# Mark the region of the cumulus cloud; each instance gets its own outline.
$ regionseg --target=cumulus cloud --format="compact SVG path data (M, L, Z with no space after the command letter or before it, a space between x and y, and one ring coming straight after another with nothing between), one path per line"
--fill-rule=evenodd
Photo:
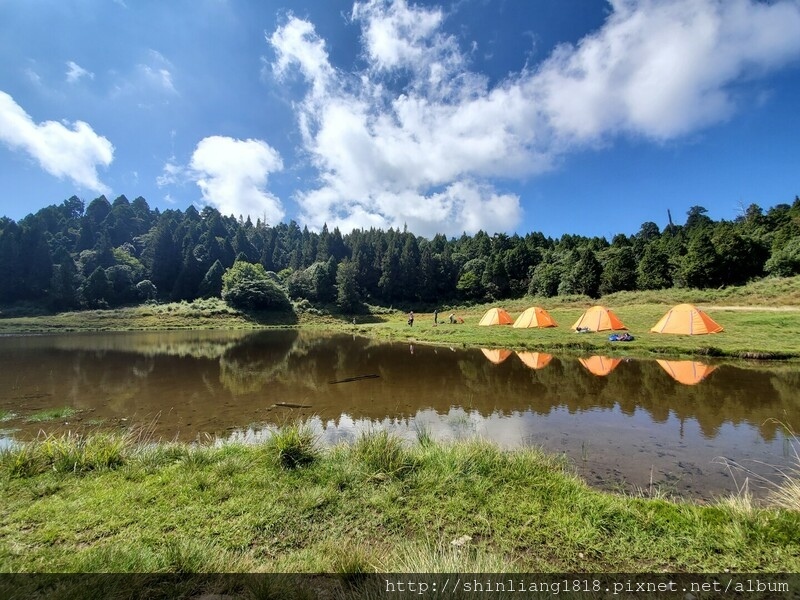
M88 71L73 61L68 61L67 64L68 69L66 73L66 79L68 83L73 84L79 81L82 77L86 77L90 79L94 79L94 73Z
M665 141L731 117L737 108L733 85L780 67L800 56L800 2L787 0L764 3L753 0L610 0L610 14L603 26L574 45L561 45L536 68L527 68L490 87L485 77L469 69L469 53L460 51L457 39L443 30L446 17L440 9L410 5L404 0L371 0L355 3L351 17L361 28L365 68L356 74L339 71L331 64L325 44L310 22L292 16L267 39L275 51L273 71L280 80L296 69L309 84L308 94L295 106L304 147L320 175L320 187L297 195L303 219L313 226L412 226L419 233L514 229L522 217L520 198L497 191L503 180L533 176L552 168L565 153L611 139L620 133Z
M10 149L23 151L36 160L45 171L59 178L68 178L77 185L103 194L110 193L109 188L99 180L97 166L108 166L113 160L114 148L108 139L95 133L91 126L81 120L71 124L48 121L37 124L31 118L14 100L10 95L0 91L0 138Z
M736 109L736 100L730 85L744 78L756 76L782 65L800 55L800 4L792 0L766 3L749 0L611 0L613 11L601 30L584 38L576 47L566 45L555 50L531 82L553 127L560 135L577 140L587 140L622 131L663 139L673 138L730 117Z
M285 214L280 200L267 191L266 187L269 174L283 169L283 164L279 153L263 141L254 139L242 140L220 136L211 136L200 141L195 149L189 165L189 175L199 187L204 201L218 209L222 214L249 215L254 218L264 217L268 223L279 223Z

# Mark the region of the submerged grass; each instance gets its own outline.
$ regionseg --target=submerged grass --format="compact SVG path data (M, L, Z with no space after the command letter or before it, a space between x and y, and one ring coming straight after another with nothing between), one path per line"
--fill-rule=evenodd
M317 449L300 424L284 427L260 446L220 445L147 444L133 438L64 436L37 440L0 451L0 536L0 570L48 572L327 572L348 578L371 572L444 572L699 571L718 572L723 570L796 572L800 567L800 512L776 500L776 506L737 505L728 501L706 506L664 499L639 498L591 490L563 460L531 449L508 452L481 440L407 445L380 430L328 450Z
M795 512L800 513L800 439L794 431L789 427L777 420L772 421L783 428L785 437L784 441L787 453L792 460L790 466L783 468L773 467L778 476L777 481L765 477L754 472L744 465L724 458L718 459L730 472L734 480L741 480L742 484L737 484L739 489L738 494L724 500L726 504L743 511L753 510L753 500L750 491L751 484L766 487L769 491L767 498L771 505Z
M25 421L30 423L51 421L55 420L68 418L73 416L79 412L78 410L71 407L58 407L56 408L51 408L36 412L28 416Z
M782 472L782 478L780 482L770 494L770 498L775 505L790 510L800 512L800 440L794 432L789 431L789 444L794 466Z

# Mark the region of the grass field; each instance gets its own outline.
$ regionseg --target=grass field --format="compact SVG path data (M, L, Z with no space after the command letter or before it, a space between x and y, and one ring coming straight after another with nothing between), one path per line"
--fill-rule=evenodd
M246 314L231 308L218 299L157 305L152 304L115 310L74 312L42 316L0 318L0 333L106 330L179 329L231 329L298 326L305 328L352 332L386 339L481 347L500 347L582 353L587 352L626 355L702 355L768 359L800 359L800 277L764 279L744 286L713 290L671 290L643 292L621 292L596 300L584 297L526 298L503 301L501 305L515 317L529 306L538 305L548 310L560 325L556 328L519 330L507 326L477 327L480 316L493 305L439 306L439 318L446 323L434 327L431 307L420 307L413 328L406 326L406 311L418 308L406 305L400 309L372 307L366 314L346 315L317 310L307 312ZM648 331L671 306L685 302L696 303L726 329L720 334L701 336L682 336L654 334ZM609 343L607 333L577 334L570 328L584 310L594 304L602 304L614 310L636 339L629 343ZM465 324L451 325L445 321L451 312L464 319Z
M704 506L656 497L635 497L594 491L572 474L567 463L533 449L505 452L481 440L437 445L421 433L417 444L409 446L381 431L367 435L350 444L321 450L301 423L284 427L261 446L224 445L215 447L168 444L150 445L114 435L47 437L0 453L0 572L331 572L625 572L680 571L797 572L800 568L800 515L796 493L791 508L773 506L756 507L743 496Z
M363 333L390 339L458 345L607 354L612 355L692 355L723 356L756 359L784 359L800 357L800 311L754 309L746 310L720 307L706 312L726 329L720 334L697 336L685 336L650 333L649 329L660 319L668 307L651 304L629 304L613 309L634 337L634 341L625 343L613 343L608 340L608 332L579 334L569 328L583 313L584 307L553 307L548 310L560 326L556 328L516 329L509 326L478 327L478 322L487 306L456 311L457 315L464 318L465 323L453 325L446 323L434 326L432 313L417 314L413 328L408 326L404 315L376 324L356 327ZM514 317L528 307L515 300L502 305Z

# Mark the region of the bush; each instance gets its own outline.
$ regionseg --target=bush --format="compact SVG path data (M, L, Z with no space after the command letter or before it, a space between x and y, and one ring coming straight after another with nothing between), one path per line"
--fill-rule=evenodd
M389 434L385 429L374 433L363 434L354 446L353 451L358 460L365 466L372 476L380 478L387 476L401 477L415 467L416 463L410 452L405 448L401 439L394 435Z
M278 464L285 469L293 469L309 465L315 461L319 454L316 437L307 426L295 424L283 427L274 433L268 441L267 446L277 460Z
M268 276L262 265L237 260L232 267L226 271L222 278L223 283L222 298L232 306L248 310L291 310L291 305L285 292L272 280Z

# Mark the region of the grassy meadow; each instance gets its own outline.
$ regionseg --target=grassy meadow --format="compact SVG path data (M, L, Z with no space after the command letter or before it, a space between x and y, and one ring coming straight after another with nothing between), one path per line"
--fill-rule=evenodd
M371 307L361 314L347 315L324 309L301 310L296 313L244 313L228 306L219 299L198 300L191 303L150 304L112 310L97 310L33 316L6 316L0 311L0 333L164 329L250 329L266 327L298 327L320 330L353 332L382 339L479 347L500 347L574 353L599 353L623 355L700 355L755 359L800 359L800 277L764 279L744 286L712 290L675 289L644 292L619 292L597 300L586 297L525 298L508 300L494 304L438 306L440 324L433 324L433 306ZM726 329L723 333L701 336L688 336L655 334L648 331L670 307L683 302L695 303ZM601 304L612 309L636 338L632 343L608 342L608 332L577 334L570 328L583 311L594 304ZM551 313L560 327L545 329L515 329L509 326L479 327L477 323L488 308L502 305L514 318L528 307L540 305ZM416 318L413 328L406 325L407 310L414 310ZM451 312L465 321L453 326L447 321Z
M303 424L290 424L259 445L219 445L149 444L114 434L50 436L0 452L0 572L125 572L129 573L268 572L338 573L407 572L797 572L800 568L800 499L795 488L778 489L767 506L756 506L745 494L704 505L668 500L650 489L636 496L597 492L573 474L567 462L531 448L507 453L483 441L435 444L422 432L411 446L381 431L365 435L353 443L322 449Z

